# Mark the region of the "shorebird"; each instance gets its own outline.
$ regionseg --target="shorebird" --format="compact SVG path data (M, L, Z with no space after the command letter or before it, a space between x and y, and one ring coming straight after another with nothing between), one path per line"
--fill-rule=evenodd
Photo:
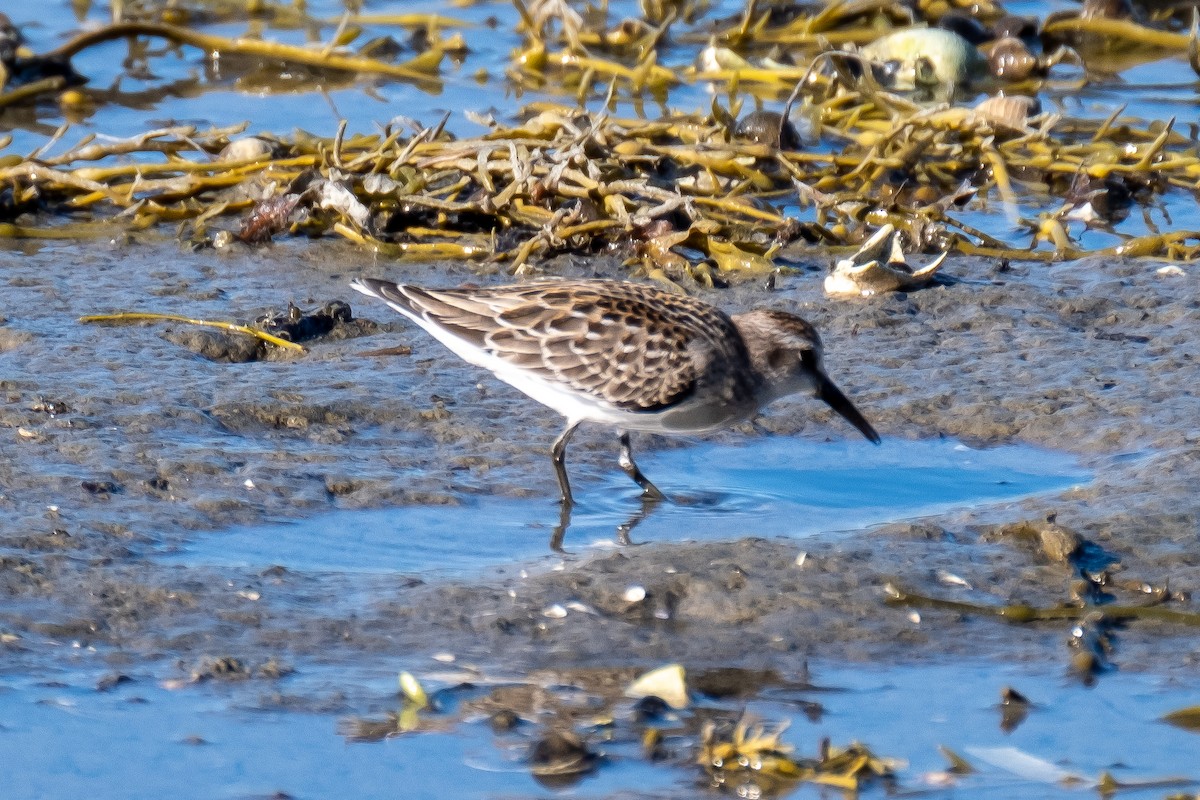
M564 510L574 505L565 463L565 450L572 435L583 421L612 425L619 431L621 468L641 487L644 499L661 500L666 497L645 477L632 457L630 431L685 435L712 431L748 419L773 400L798 392L812 392L877 445L881 439L869 423L824 372L821 340L813 327L799 316L765 308L731 316L706 302L639 284L606 280L556 280L482 288L430 289L362 277L350 283L355 290L382 300L421 327L466 362L490 370L496 377L566 417L566 426L551 449Z

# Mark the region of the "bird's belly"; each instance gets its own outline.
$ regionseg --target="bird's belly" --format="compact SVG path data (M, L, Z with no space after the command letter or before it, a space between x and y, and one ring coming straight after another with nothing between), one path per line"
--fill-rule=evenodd
M753 405L740 406L726 403L686 401L678 405L655 411L637 411L618 408L590 396L569 391L537 381L522 380L522 376L508 374L498 376L531 398L557 411L572 421L585 421L614 426L624 430L665 434L687 434L708 432L727 427L750 417L757 408Z
M725 428L751 417L757 407L751 404L741 405L713 402L686 402L679 405L653 412L630 413L621 424L627 430L669 434L705 433Z

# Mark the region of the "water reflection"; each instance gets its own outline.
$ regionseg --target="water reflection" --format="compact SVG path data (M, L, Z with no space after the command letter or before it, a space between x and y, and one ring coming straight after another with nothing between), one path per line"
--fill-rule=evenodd
M649 518L651 514L665 504L672 502L664 498L642 495L640 499L640 508L623 522L617 525L615 529L615 540L618 545L625 546L637 544L631 540L630 533L639 525ZM570 527L574 504L561 504L558 523L554 527L548 547L555 552L565 552L563 545L566 533Z

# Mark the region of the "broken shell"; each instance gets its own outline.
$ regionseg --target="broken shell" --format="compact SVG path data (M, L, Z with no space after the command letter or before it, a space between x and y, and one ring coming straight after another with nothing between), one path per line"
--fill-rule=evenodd
M685 681L684 667L679 664L672 664L647 672L636 679L625 689L625 696L632 698L657 697L667 703L671 708L679 710L687 707L689 703Z
M570 611L595 615L597 612L592 608L581 602L573 599L565 604L565 608Z
M217 156L217 160L224 161L245 161L260 160L272 157L276 150L272 143L262 138L254 136L249 136L229 142L220 152Z
M944 252L928 265L916 271L907 264L902 250L899 232L889 223L882 227L851 257L837 262L833 272L824 280L824 288L827 294L833 296L869 296L876 293L919 288L929 284L949 253Z
M971 584L961 577L946 570L936 570L937 579L942 583L949 586L955 586L960 588L971 589Z
M559 604L554 604L544 609L542 613L544 617L555 619L565 618L568 612L566 608Z
M1041 105L1037 98L1020 95L1008 96L1000 95L986 98L975 107L975 112L993 125L1021 132L1027 131L1029 119L1041 112Z
M905 28L886 35L863 47L861 53L870 60L881 63L896 62L897 68L893 74L890 88L903 91L935 86L950 90L963 86L985 74L987 64L979 50L960 35L951 31L934 28Z

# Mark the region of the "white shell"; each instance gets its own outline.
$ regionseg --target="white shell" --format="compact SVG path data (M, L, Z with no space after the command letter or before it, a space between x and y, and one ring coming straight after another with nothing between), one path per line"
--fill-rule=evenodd
M986 98L974 107L974 111L991 124L1019 132L1028 131L1029 121L1038 106L1035 98L1019 95L1008 96L998 95Z
M591 614L595 615L597 612L592 608L581 602L573 599L565 604L566 609L570 611L575 611L581 613Z
M645 588L639 585L630 585L624 592L622 596L625 601L631 603L637 603L643 601L647 595Z
M667 703L673 709L682 709L687 707L689 703L685 681L684 667L679 664L670 664L645 673L633 681L625 690L625 696L633 698L655 696Z
M882 227L851 257L837 262L833 271L824 281L824 289L829 296L869 296L877 293L918 288L929 284L949 253L944 252L928 265L916 270L908 265L901 247L899 232L889 223Z
M254 161L269 158L274 154L275 148L272 143L259 137L247 136L230 142L223 148L217 156L218 161Z

